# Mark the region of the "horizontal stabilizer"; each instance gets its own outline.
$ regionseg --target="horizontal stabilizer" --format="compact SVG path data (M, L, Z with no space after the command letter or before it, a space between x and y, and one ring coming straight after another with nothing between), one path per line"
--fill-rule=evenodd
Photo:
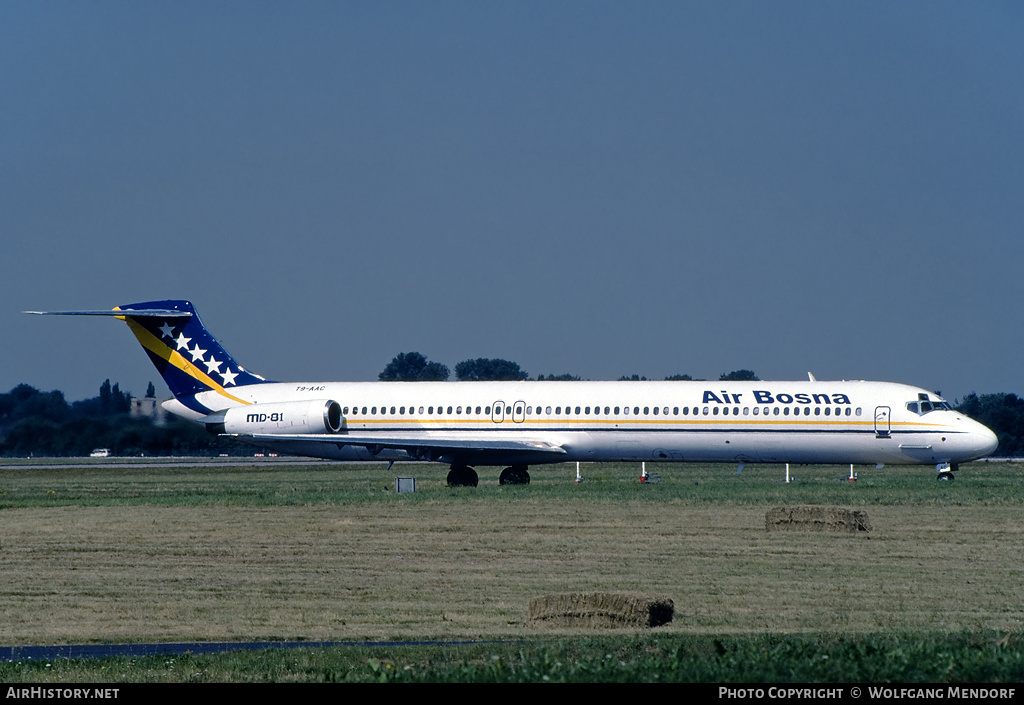
M181 311L169 309L132 309L126 310L115 309L111 310L88 310L66 311L22 311L26 314L47 315L71 315L94 316L106 316L157 317L166 318L191 317L192 313L188 311Z

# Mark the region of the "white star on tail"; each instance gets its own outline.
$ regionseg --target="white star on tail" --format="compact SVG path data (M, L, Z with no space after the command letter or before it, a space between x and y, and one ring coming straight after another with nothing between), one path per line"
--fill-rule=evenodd
M173 338L173 326L168 323L166 323L158 329L162 332L162 337Z
M219 367L223 363L215 360L212 356L210 361L205 361L204 363L207 367L208 373L216 373L220 374Z
M194 350L189 351L192 357L192 361L202 361L202 357L204 356L207 351L200 349L199 345L197 344Z
M191 338L186 338L182 332L176 340L178 350L179 349L188 349L188 344L191 340Z
M230 367L220 374L222 374L224 385L226 386L234 384L235 377L239 374L230 371Z

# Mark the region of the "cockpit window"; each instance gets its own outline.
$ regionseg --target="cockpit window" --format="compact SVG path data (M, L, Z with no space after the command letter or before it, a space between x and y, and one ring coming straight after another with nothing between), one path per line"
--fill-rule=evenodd
M915 402L906 402L906 408L910 411L919 415L923 415L936 410L952 410L951 405L945 401L930 401L922 400Z

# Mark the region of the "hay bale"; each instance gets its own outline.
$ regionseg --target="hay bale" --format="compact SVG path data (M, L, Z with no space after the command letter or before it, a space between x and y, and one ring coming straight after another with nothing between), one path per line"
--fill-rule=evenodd
M545 596L532 599L529 604L529 618L531 622L557 627L653 627L666 624L672 620L674 608L673 600L666 598L655 598L637 593L583 592L571 592Z
M825 505L796 505L775 507L766 512L766 531L844 532L853 533L872 531L872 526L865 511Z

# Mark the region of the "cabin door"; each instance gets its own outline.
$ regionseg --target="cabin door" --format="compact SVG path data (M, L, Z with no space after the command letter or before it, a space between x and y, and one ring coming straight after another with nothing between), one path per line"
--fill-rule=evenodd
M891 409L887 406L878 406L875 410L874 421L876 438L890 438L891 423L890 425Z

